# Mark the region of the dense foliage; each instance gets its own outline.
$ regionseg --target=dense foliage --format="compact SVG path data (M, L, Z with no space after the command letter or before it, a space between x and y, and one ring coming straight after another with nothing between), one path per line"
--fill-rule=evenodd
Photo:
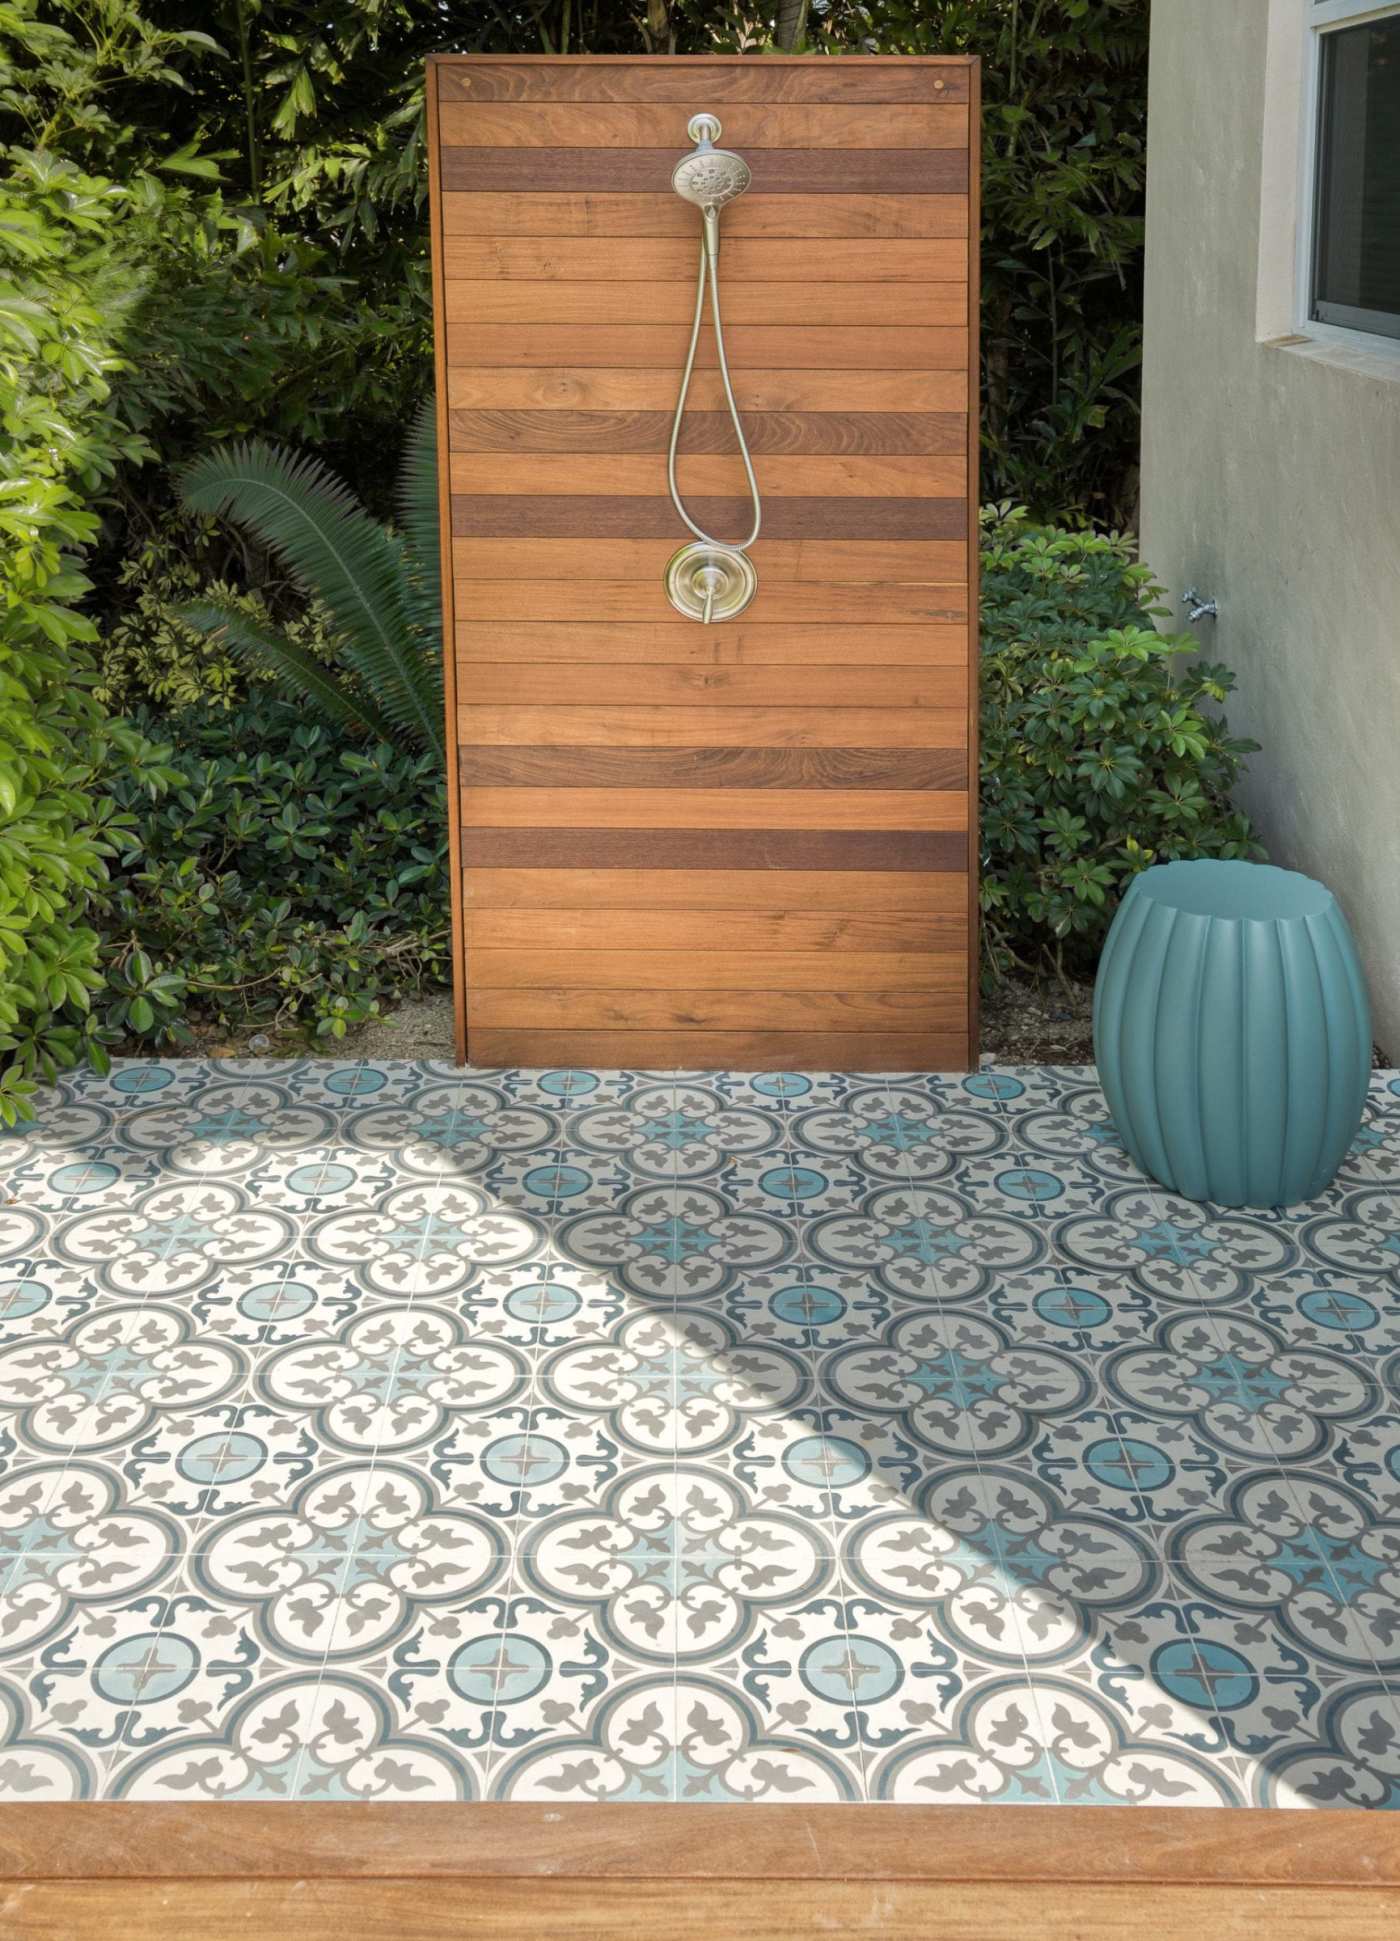
M172 155L205 170L204 241L168 217L158 281L162 299L139 318L146 420L158 411L161 456L181 461L220 436L259 433L314 449L383 513L382 445L397 438L429 383L423 64L430 51L761 52L773 48L777 16L732 0L215 0L195 14L183 0L8 0L0 11L0 61L4 61L4 16L15 9L70 30L74 47L60 57L13 49L0 80L0 113L14 108L15 138L125 182L133 173L170 179ZM983 381L987 496L1013 496L1043 515L1114 523L1132 519L1135 479L1148 0L820 0L785 21L788 43L813 54L976 52L983 60ZM144 480L132 512L143 538L158 500Z
M1234 685L1229 669L1194 659L1195 637L1163 635L1153 626L1161 590L1121 536L1037 528L1020 510L1005 505L983 509L981 807L984 961L993 976L1015 967L1064 972L1090 970L1118 901L1132 875L1153 863L1186 856L1247 857L1260 855L1246 815L1231 809L1230 797L1243 757L1258 744L1231 736L1218 708Z
M198 600L321 667L342 667L344 628L255 525L191 516L175 481L212 451L272 439L335 471L378 520L401 525L385 464L430 386L422 82L430 51L765 52L777 44L840 59L873 52L976 51L984 63L983 391L987 489L1070 525L1122 522L1133 510L1147 0L779 0L769 15L727 0L219 0L194 13L183 0L0 0L0 418L0 1114L12 1109L30 1073L192 1020L290 1022L334 1032L393 987L442 973L445 935L439 775L431 756L393 752L342 727L308 728L276 701L267 675L180 618ZM1237 748L1195 713L1223 680L1186 678L1133 633L1145 613L1118 546L1101 610L1078 614L1056 569L1057 632L1031 611L1051 553L1093 575L1091 542L1030 539L992 533L989 751L989 933L999 962L1090 950L1126 856L1230 841L1222 804ZM1070 704L1029 692L1031 662L1057 694L1101 681L1150 782L1071 762ZM1186 710L1162 761L1144 711ZM1078 622L1091 625L1095 672L1074 666Z
M128 822L107 791L117 775L133 790L158 791L166 782L156 751L130 730L109 721L92 695L94 622L78 608L89 587L73 556L94 537L97 521L87 501L115 472L146 455L141 437L112 405L119 337L136 289L123 264L103 251L102 237L120 217L122 194L112 184L40 153L16 157L0 191L0 709L0 1118L11 1121L31 1091L34 1079L95 1050L91 994L101 986L97 935L86 914L109 857L129 839Z
M115 791L133 836L99 902L105 987L98 1006L101 1028L115 1040L188 1043L194 1021L236 1030L297 1028L315 1037L334 1038L378 1012L382 998L446 979L448 962L446 839L437 758L307 724L299 707L261 696L252 707L181 710L159 723L183 780L155 803L127 781Z

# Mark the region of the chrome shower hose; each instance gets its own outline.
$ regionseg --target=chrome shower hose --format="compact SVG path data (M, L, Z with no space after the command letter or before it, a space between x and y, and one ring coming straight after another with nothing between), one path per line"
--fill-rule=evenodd
M689 530L702 542L742 552L752 545L759 535L762 515L761 498L729 372L722 328L718 272L718 210L712 206L704 208L695 305L689 345L668 447L668 483L674 507ZM746 538L740 541L721 540L703 530L690 516L681 497L676 474L678 446L701 328L707 277L710 290L712 319L719 367L727 405L736 432L753 507L753 524Z

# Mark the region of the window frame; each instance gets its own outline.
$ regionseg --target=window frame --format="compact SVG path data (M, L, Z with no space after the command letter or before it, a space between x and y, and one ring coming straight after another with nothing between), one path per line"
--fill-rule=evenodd
M1320 227L1319 218L1322 106L1323 44L1329 33L1379 20L1400 17L1400 0L1301 0L1304 38L1301 97L1302 124L1299 149L1298 212L1294 302L1295 331L1318 342L1400 359L1400 334L1379 333L1356 326L1318 319L1312 313Z

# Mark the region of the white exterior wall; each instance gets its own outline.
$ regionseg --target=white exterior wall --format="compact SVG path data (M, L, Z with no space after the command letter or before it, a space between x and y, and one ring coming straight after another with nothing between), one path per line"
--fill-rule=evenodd
M1151 19L1142 499L1142 555L1176 602L1189 586L1220 601L1220 621L1198 626L1203 653L1234 668L1239 686L1228 710L1231 727L1262 742L1240 794L1275 862L1322 879L1333 890L1355 931L1366 969L1380 1045L1400 1061L1400 356L1270 341L1297 330L1293 293L1302 31L1306 0L1154 0Z

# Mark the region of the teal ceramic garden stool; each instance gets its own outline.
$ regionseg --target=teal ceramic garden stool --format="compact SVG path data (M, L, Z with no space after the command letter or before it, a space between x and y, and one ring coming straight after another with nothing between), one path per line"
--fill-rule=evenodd
M1099 1074L1116 1131L1141 1170L1177 1193L1230 1206L1289 1205L1312 1199L1328 1185L1360 1126L1372 1058L1369 1009L1355 946L1343 915L1326 887L1300 874L1246 861L1180 861L1147 869L1134 879L1113 921L1101 960L1094 997L1094 1042Z

